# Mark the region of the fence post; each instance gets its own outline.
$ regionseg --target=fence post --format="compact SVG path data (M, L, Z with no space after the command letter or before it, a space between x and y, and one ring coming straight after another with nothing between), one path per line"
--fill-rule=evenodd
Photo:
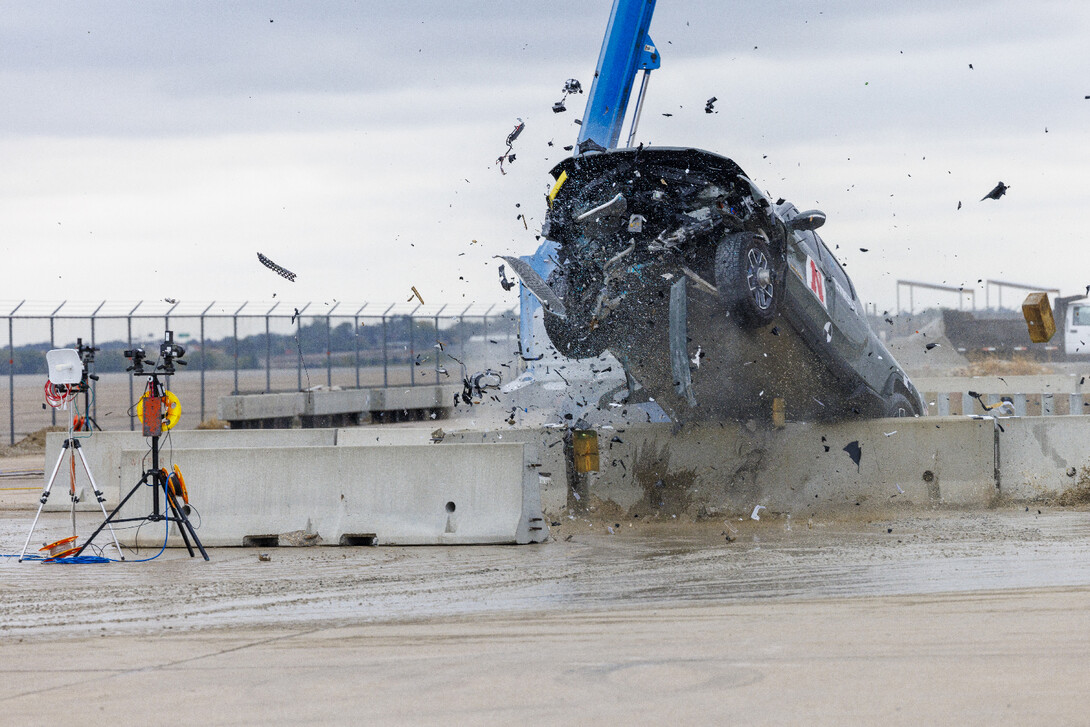
M360 389L360 360L359 337L359 314L369 305L365 302L356 312L354 316L354 326L353 330L355 346L355 380L356 388Z
M134 394L133 382L134 377L130 375L128 380L129 396L129 417L130 431L135 431ZM130 311L127 317L127 333L128 347L131 351L133 347L132 342L132 317L143 301L141 300Z
M387 339L387 315L394 306L392 303L382 315L382 339L383 361L383 384L384 388L388 388L388 362Z
M271 391L271 345L270 316L279 304L279 300L266 312L265 317L266 341L266 383L265 392L268 393Z
M440 354L443 349L438 346L439 342L439 319L440 315L447 306L445 303L435 314L434 322L435 336L437 346L433 350L437 351L434 355L435 359L435 382L437 386L439 384Z
M23 299L8 315L9 331L9 408L10 444L15 445L14 418L14 361L13 338L13 317L15 313L25 302Z
M50 315L50 349L55 349L54 326L54 319L56 315L67 302L65 299ZM51 425L56 425L56 409L50 406L51 418Z
M238 315L245 307L248 303L248 301L242 304L233 314L233 327L234 349L234 363L233 394L237 396L239 392L238 385L238 370L239 344L237 327Z
M215 304L215 300L204 309L200 315L200 416L201 422L205 421L206 391L205 379L206 369L205 336L205 317L208 311Z
M420 307L419 303L409 315L409 358L410 386L415 386L415 337L414 333L415 325L415 314Z
M308 302L301 310L296 309L296 316L295 316L297 328L296 336L298 357L297 358L297 390L302 392L302 371L304 363L302 350L301 331L302 315L312 302ZM309 373L308 375L308 386L309 384Z
M92 412L85 412L86 416L97 422L97 381L92 380L90 384L92 392L91 396L92 402ZM96 340L95 333L95 317L107 301L103 300L95 310L91 313L91 347L94 348Z
M336 302L333 307L328 310L326 315L327 331L327 344L326 348L327 366L327 387L332 388L331 371L331 314L340 304L340 302Z
M474 303L470 303L462 312L459 317L461 333L459 340L459 357L463 363L465 361L465 347L467 332L465 325L465 315Z

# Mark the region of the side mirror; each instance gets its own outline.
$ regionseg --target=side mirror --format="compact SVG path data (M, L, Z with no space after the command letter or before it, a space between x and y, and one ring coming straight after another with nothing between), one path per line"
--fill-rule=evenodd
M819 210L808 210L799 213L787 223L791 229L797 231L812 231L822 226L826 220L826 215Z

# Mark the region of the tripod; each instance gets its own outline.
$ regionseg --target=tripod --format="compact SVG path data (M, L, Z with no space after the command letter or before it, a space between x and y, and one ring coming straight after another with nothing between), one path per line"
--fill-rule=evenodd
M71 455L72 478L70 494L72 503L72 515L73 535L76 535L76 523L75 506L78 501L75 488L75 456L78 455L103 514L106 515L106 510L104 505L105 499L93 477L81 448L79 440L73 436L73 429L70 421L68 434L50 478L40 498L40 504L18 561L23 562L28 547L42 510L48 499L66 453ZM111 525L110 532L120 557L124 561L124 556ZM103 528L100 527L96 534Z
M159 378L160 373L151 372L143 401L143 434L151 437L152 465L99 526L75 555L79 556L105 527L112 529L111 523L136 522L158 522L165 521L168 528L170 522L176 523L190 556L195 557L193 545L197 546L205 561L209 558L184 510L180 507L173 491L167 484L168 480L165 470L160 469L160 438L162 431L162 412L165 390ZM152 506L150 514L140 517L117 517L127 502L143 486L152 486ZM164 499L161 509L160 492Z

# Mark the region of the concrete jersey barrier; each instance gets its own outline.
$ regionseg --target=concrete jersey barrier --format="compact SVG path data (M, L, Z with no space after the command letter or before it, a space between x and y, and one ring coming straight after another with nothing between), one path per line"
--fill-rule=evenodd
M174 449L173 459L184 471L200 539L206 546L354 544L466 544L542 542L548 534L534 480L526 477L523 447L517 444L453 445L334 446L230 449ZM124 544L151 547L162 543L163 531L158 523L149 523L141 528L117 531ZM121 476L125 481L138 479L143 468L142 450L122 452ZM123 517L140 516L151 511L151 489L143 487L123 508ZM176 528L172 526L170 545L182 545Z

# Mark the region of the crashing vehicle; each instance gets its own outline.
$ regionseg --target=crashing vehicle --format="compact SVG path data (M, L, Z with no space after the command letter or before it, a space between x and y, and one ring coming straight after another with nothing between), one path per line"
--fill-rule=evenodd
M785 200L772 201L731 159L695 148L642 147L591 151L568 158L555 166L543 236L557 245L553 269L545 281L524 266L518 273L543 304L546 332L559 353L578 360L611 352L625 367L632 399L654 399L674 421L770 419L777 398L787 419L808 420L920 415L926 412L924 401L905 373L871 329L850 278L816 231L826 219L819 210L801 212Z

